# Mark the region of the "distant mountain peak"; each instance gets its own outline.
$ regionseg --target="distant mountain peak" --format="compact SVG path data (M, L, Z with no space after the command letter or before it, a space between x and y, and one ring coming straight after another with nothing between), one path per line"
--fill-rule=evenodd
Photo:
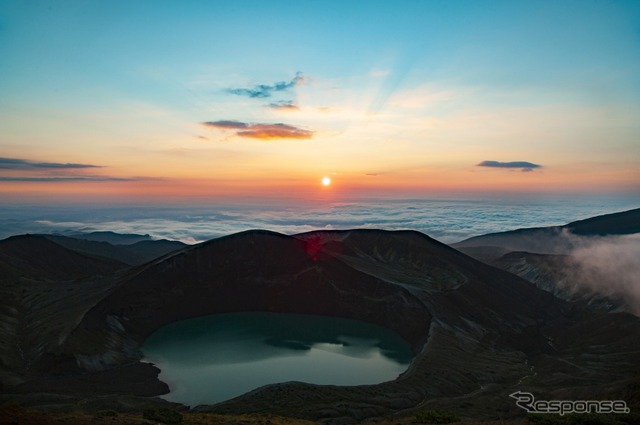
M95 232L81 233L74 233L69 235L70 237L101 242L107 242L116 245L130 245L142 241L152 240L152 237L148 234L140 235L142 234L123 234L110 231L93 231Z

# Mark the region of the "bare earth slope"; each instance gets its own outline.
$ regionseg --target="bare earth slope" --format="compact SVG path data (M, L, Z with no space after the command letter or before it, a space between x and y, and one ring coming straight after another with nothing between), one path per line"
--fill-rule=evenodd
M64 280L110 273L127 265L116 260L104 258L97 258L75 252L48 240L45 236L34 235L13 236L0 242L0 280L4 281L15 280L21 278L26 278L48 280Z
M116 271L125 269L127 265L110 259L87 256L67 249L41 236L25 235L13 237L0 241L0 378L3 386L17 384L51 370L51 362L57 349L89 308L103 296L112 283L111 277Z
M12 378L4 380L4 398L33 405L56 404L125 408L133 403L154 402L146 397L168 391L156 378L157 369L140 362L140 345L153 331L170 322L194 316L235 311L267 311L330 315L378 323L395 331L410 343L416 356L409 370L393 381L375 385L347 387L323 386L292 382L266 386L238 398L213 406L200 406L198 410L226 413L267 412L334 423L346 423L424 408L448 408L468 417L501 417L521 414L508 395L518 390L532 391L541 397L606 398L614 394L628 394L640 375L640 320L632 315L592 312L563 301L512 274L481 263L418 232L392 232L372 230L314 232L292 236L263 231L244 232L186 248L152 262L104 277L101 293L83 303L79 313L50 326L51 331L59 330L66 337L42 349L51 355L47 367L30 372L8 365ZM44 308L41 302L32 314Z
M574 248L571 240L563 236L567 231L574 235L587 236L626 235L640 233L640 208L632 210L600 216L574 222L561 226L538 228L528 228L489 234L470 238L451 245L464 252L471 248L467 253L482 256L480 248L491 249L501 248L503 251L498 251L495 256L489 254L485 257L490 260L495 260L508 251L521 251L544 254L566 254Z
M590 308L601 309L606 311L619 312L623 311L633 313L635 308L623 294L610 291L606 293L583 284L583 273L575 273L575 264L568 255L535 254L524 252L511 252L492 262L497 267L522 277L531 282L541 289L552 293L558 298L569 301L582 303Z
M71 237L59 235L41 235L48 239L64 247L82 254L90 256L109 258L123 263L130 266L140 265L177 250L186 247L186 244L177 241L161 240L143 240L127 244L114 244L109 242L82 238L80 234L78 237ZM118 242L119 240L115 238L111 238Z
M485 235L467 239L451 246L479 260L517 275L533 283L540 288L568 301L579 302L593 308L609 311L625 311L637 314L639 310L636 293L632 283L620 282L620 272L627 276L633 274L633 259L618 262L613 266L614 253L608 261L599 258L600 254L617 245L618 258L632 257L637 248L633 247L633 238L640 233L640 208L628 211L600 216L573 222L563 226L523 229ZM631 246L634 250L625 252L624 246Z

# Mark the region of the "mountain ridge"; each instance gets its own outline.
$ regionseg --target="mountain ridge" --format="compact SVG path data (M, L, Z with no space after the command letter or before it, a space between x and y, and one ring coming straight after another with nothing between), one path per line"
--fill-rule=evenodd
M640 207L622 212L612 213L576 221L563 225L557 226L524 228L475 236L450 245L457 249L479 247L500 247L512 251L523 251L535 253L563 254L570 250L574 247L571 241L564 237L567 233L584 236L626 235L640 233Z
M78 305L58 323L51 321L34 328L29 339L19 339L20 347L32 353L28 365L10 343L0 366L4 398L33 405L54 404L63 396L67 403L90 405L109 403L121 407L124 395L140 404L154 405L162 402L148 397L165 393L170 389L157 378L159 369L141 361L140 346L148 335L161 326L184 318L233 311L267 311L284 313L317 314L357 319L383 325L407 339L416 355L409 369L395 380L375 385L348 387L322 386L292 382L269 385L215 406L200 406L197 410L226 413L266 412L333 423L355 423L365 419L426 408L454 408L470 417L514 416L521 413L507 395L514 388L542 393L555 389L558 396L602 396L602 384L623 392L639 372L633 360L640 349L640 338L616 340L623 328L626 337L640 334L640 319L623 313L605 315L559 299L519 277L476 260L417 231L352 230L318 231L290 236L263 230L248 231L188 246L146 263L116 271L112 275L75 282L85 290L72 300ZM55 309L33 302L29 310L49 314L69 310L63 295L67 288L61 285ZM584 330L581 323L588 323L594 333L585 343L565 333ZM556 376L554 369L568 361L579 366ZM590 360L595 354L606 360L607 374ZM5 299L3 311L20 305ZM18 313L11 320L32 323ZM611 346L603 354L602 342ZM51 337L62 334L61 341Z
M123 244L114 244L104 240L88 239L77 236L75 237L56 234L41 234L46 238L69 249L86 255L102 257L118 261L130 266L136 266L155 259L176 250L183 248L188 245L181 242L163 239L157 240L144 240Z
M5 280L17 278L56 279L72 279L90 275L110 273L127 265L114 259L94 257L68 249L54 242L43 236L27 234L10 237L0 241L0 278Z
M483 262L518 275L563 299L583 303L589 307L609 311L625 311L640 315L640 293L634 290L633 277L636 261L632 257L640 252L640 240L635 236L640 234L640 208L599 216L572 222L562 226L521 229L474 237L451 246ZM615 262L616 269L609 266Z

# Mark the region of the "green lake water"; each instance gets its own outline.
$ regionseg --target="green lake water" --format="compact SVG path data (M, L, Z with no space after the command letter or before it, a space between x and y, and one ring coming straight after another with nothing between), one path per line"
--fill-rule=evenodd
M162 398L188 405L211 404L230 399L264 385L289 381L298 381L316 384L341 385L373 384L392 380L406 370L413 357L408 344L395 333L385 328L358 321L318 316L268 313L231 313L194 318L170 324L153 333L143 344L144 361L151 362L161 369L159 378L168 384L171 391Z

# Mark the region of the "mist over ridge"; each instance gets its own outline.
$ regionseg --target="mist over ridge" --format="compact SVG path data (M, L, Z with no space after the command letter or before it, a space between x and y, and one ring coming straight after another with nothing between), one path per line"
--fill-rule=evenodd
M638 278L640 271L640 208L598 216L557 226L519 229L473 237L451 245L463 252L486 263L516 274L530 281L539 287L565 300L583 302L595 308L600 308L610 311L626 311L640 316L640 284Z

